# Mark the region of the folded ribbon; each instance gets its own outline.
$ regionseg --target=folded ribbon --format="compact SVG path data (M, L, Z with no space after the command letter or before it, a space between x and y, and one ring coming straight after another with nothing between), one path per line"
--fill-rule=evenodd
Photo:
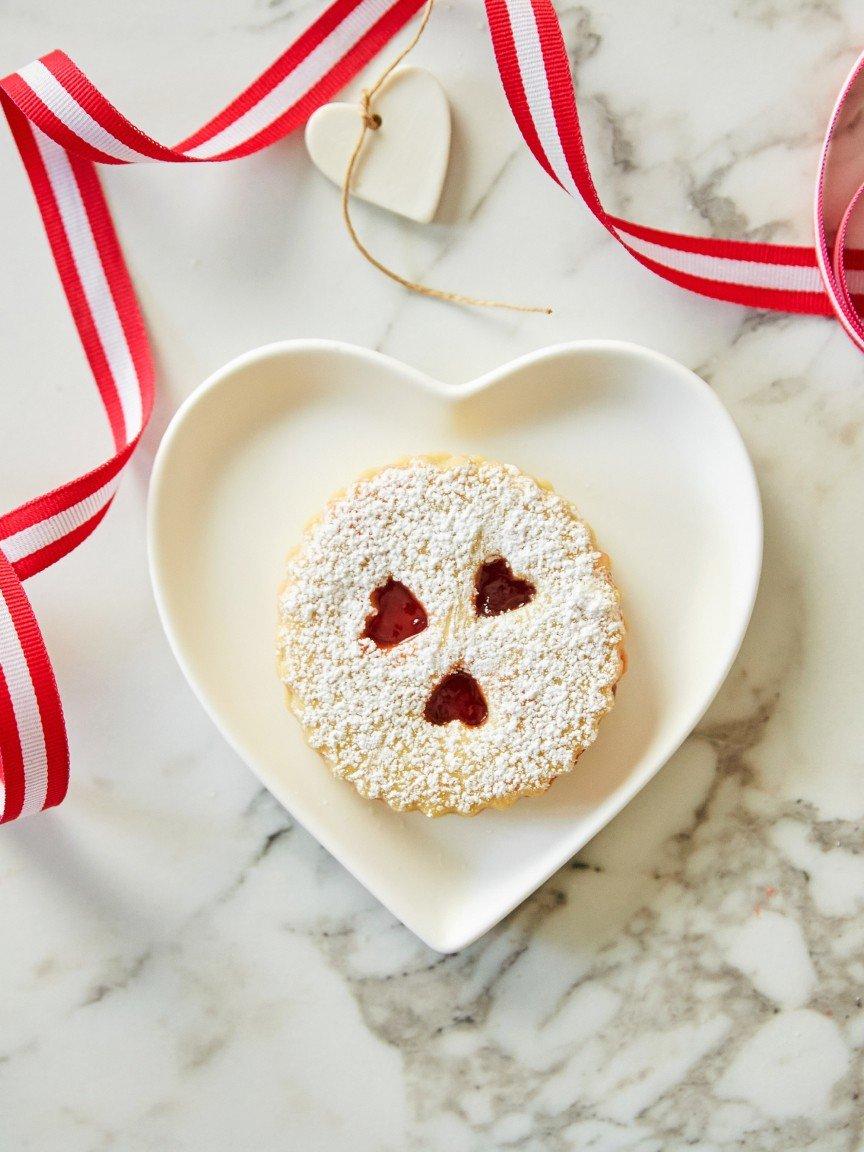
M524 140L546 173L574 197L580 197L612 236L641 264L678 286L710 297L761 309L828 315L835 311L850 336L861 346L862 323L858 310L862 304L864 252L845 250L849 222L863 193L861 187L849 201L830 258L824 192L828 155L856 80L864 68L864 54L857 62L843 86L826 133L819 170L816 201L816 247L762 243L684 235L643 226L607 213L602 204L588 168L566 48L552 0L485 0L493 44L505 92Z

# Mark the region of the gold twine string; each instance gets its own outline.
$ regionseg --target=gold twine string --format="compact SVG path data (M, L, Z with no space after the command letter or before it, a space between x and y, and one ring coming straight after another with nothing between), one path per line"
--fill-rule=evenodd
M358 235L351 218L350 207L351 187L356 165L368 133L376 131L381 127L381 117L373 110L372 101L391 74L416 46L430 19L434 0L427 0L421 21L413 37L407 45L385 69L371 88L362 92L360 101L361 129L356 143L348 163L343 183L341 200L343 221L354 245L363 257L375 268L390 279L411 291L425 296L460 305L520 312L551 315L553 310L548 307L529 306L500 301L484 299L439 289L407 279L383 263L372 254Z

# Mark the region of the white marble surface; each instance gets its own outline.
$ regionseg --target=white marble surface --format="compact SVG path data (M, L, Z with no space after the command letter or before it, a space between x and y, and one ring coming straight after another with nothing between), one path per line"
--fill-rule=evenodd
M754 314L687 296L641 270L542 175L521 144L502 100L477 0L442 0L416 59L438 73L454 102L454 159L438 224L413 228L360 205L356 215L377 252L448 287L554 304L553 319L460 313L405 296L361 263L338 227L338 192L310 167L297 138L243 163L204 169L111 170L106 181L157 348L162 388L157 416L111 515L92 541L30 585L63 688L74 757L73 793L62 810L0 833L0 1148L23 1152L295 1150L337 1152L672 1149L843 1150L861 1147L864 966L862 627L864 364L831 322ZM227 357L277 337L329 335L376 347L454 381L547 342L597 335L639 340L684 361L712 382L740 424L757 466L766 508L766 569L752 627L732 676L699 731L635 803L505 924L463 954L443 959L426 951L272 802L214 733L173 663L157 621L144 566L144 504L149 460L178 400ZM864 9L848 0L720 0L713 4L560 3L579 79L594 172L609 204L649 223L738 236L805 239L816 144L838 84L864 38ZM0 67L7 71L58 45L72 54L124 111L159 137L179 139L275 55L319 5L299 0L244 0L58 5L8 0L0 8ZM15 154L0 133L2 505L10 506L95 461L108 443Z

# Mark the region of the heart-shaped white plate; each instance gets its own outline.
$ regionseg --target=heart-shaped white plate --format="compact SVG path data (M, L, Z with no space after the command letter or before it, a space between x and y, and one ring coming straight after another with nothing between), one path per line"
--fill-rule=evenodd
M162 440L153 472L149 508L150 565L156 598L168 639L192 687L226 738L281 803L386 906L432 948L444 952L460 949L494 925L576 852L646 784L691 730L721 685L743 638L759 580L762 536L760 501L751 462L732 420L710 388L687 369L654 352L618 342L593 342L546 348L464 385L446 386L377 353L329 341L275 343L237 359L211 377L184 402ZM478 454L511 462L551 483L583 512L611 557L627 620L629 669L594 747L542 797L469 818L400 814L360 798L351 786L334 778L307 745L287 708L275 668L275 603L286 555L310 516L360 472L409 454L435 451Z

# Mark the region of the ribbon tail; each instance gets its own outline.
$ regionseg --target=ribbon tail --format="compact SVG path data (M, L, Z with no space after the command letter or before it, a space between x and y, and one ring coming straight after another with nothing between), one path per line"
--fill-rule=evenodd
M69 777L69 754L61 702L50 660L32 608L20 580L4 554L0 551L0 778L2 782L0 801L0 824L58 805L65 798Z

